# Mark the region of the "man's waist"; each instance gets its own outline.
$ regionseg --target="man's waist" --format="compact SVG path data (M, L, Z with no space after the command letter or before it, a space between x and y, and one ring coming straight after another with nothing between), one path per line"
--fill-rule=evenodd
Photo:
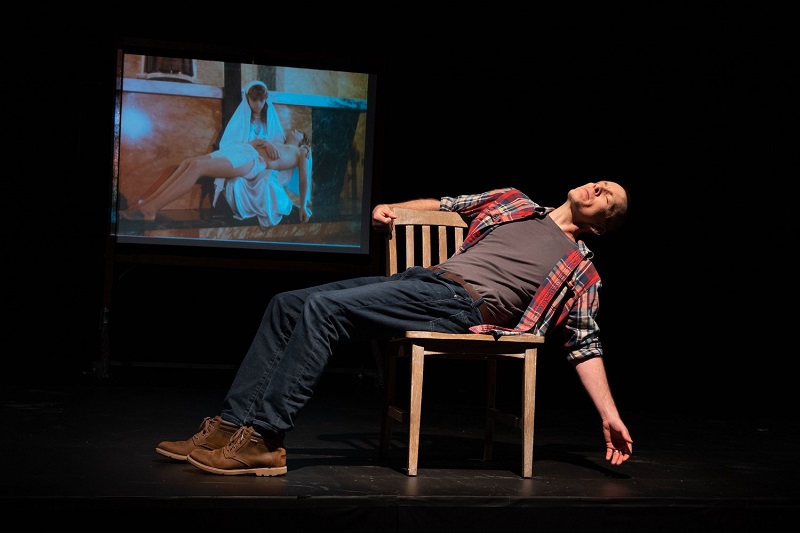
M482 302L478 305L478 309L482 317L483 323L489 323L490 314L488 304L471 284L458 275L448 271L446 271L437 265L433 265L425 268L429 270L437 272L443 277L455 282L464 288L464 289L473 300Z

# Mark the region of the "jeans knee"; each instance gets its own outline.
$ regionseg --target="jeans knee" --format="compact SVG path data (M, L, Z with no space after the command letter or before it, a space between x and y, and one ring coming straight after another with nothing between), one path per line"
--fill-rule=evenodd
M273 320L280 324L289 323L293 324L303 309L303 300L290 292L283 292L275 295L271 299L264 316L264 320Z
M304 305L304 315L312 316L324 316L330 314L329 311L331 307L330 300L325 293L314 293L307 298Z
M282 309L287 307L287 304L293 300L291 293L287 292L283 292L277 294L272 297L272 304L277 307Z

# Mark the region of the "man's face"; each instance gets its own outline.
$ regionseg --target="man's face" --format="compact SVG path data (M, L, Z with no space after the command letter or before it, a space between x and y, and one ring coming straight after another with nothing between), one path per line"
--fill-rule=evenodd
M591 182L571 190L567 196L573 205L573 209L581 220L592 221L597 224L604 226L606 219L626 209L627 205L627 197L624 189L619 184L609 181Z

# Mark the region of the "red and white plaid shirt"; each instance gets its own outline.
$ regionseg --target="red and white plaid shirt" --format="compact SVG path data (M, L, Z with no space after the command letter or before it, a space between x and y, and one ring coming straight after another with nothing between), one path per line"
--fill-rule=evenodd
M484 324L470 328L473 333L490 333L494 335L508 335L532 333L544 336L552 326L563 326L565 334L564 348L568 351L568 359L576 361L602 356L602 347L599 337L599 327L595 320L599 309L600 277L591 260L593 254L580 239L575 248L560 260L538 289L516 327L509 328L488 324ZM499 224L535 217L545 217L553 208L539 206L517 188L502 188L479 194L441 198L440 210L457 212L471 221L467 235L457 254L469 249Z

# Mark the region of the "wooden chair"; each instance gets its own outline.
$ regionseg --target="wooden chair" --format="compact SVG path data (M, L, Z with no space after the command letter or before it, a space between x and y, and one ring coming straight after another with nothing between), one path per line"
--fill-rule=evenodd
M506 424L522 430L522 478L532 478L535 389L537 350L544 342L544 337L530 334L494 337L488 334L447 334L424 331L406 331L403 336L389 341L385 364L385 397L380 448L381 456L387 456L392 433L392 422L397 422L408 425L408 444L407 475L416 477L417 471L424 364L426 358L453 360L485 360L487 364L487 385L484 445L484 460L491 460L495 422ZM444 262L463 241L468 225L461 216L453 212L435 211L422 211L397 208L393 229L386 239L386 271L391 275L411 266L429 266ZM496 409L497 360L514 359L522 361L522 403L519 415L501 412ZM396 400L397 362L399 358L408 358L410 362L410 389L407 409L399 407Z

